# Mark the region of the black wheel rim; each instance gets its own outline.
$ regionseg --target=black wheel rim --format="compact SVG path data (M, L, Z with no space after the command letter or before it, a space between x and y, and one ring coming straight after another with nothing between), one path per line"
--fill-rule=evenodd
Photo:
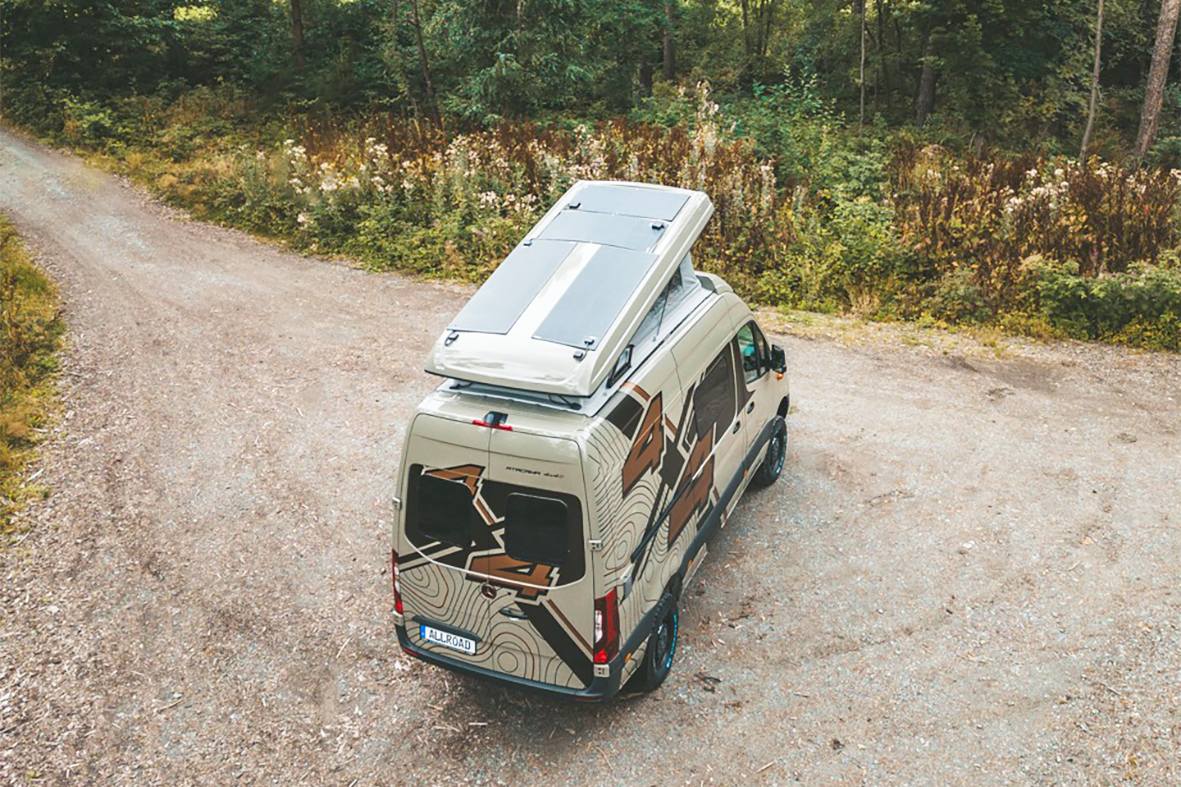
M654 663L657 668L663 670L667 669L671 666L672 652L675 643L676 631L676 618L674 613L665 616L655 633L654 652L655 657Z
M780 431L773 442L773 449L775 453L773 466L775 475L778 475L781 471L784 463L785 451L785 435L783 431Z

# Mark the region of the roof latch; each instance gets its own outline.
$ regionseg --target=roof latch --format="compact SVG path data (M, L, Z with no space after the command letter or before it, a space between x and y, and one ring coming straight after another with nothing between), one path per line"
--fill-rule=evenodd
M444 343L445 346L449 346L455 342L459 337L459 332L452 330L449 334L445 340Z
M589 336L583 339L584 345L589 349L593 348L597 341L597 337L593 336Z
M651 228L654 230L662 230L666 228L666 224L660 221L656 221L651 223Z
M567 207L567 209L572 210L576 210L580 208L582 202L571 202Z
M576 350L573 355L574 359L577 361L583 360L586 356L586 351L582 350Z

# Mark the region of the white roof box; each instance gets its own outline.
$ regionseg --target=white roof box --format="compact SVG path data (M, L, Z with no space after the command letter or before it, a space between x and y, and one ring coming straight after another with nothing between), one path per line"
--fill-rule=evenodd
M609 373L619 355L714 212L711 201L703 192L627 182L581 181L568 190L492 274L434 344L425 371L451 378L543 393L585 397L593 393Z

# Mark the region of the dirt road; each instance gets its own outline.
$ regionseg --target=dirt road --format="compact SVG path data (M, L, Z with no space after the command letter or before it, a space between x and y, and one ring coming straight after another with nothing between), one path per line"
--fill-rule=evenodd
M1160 785L1181 783L1181 373L1177 358L1070 345L945 354L881 337L854 344L784 335L792 372L791 449L784 478L770 490L750 494L716 541L684 604L682 647L668 684L656 694L598 707L552 703L410 662L397 648L390 621L388 505L405 422L432 382L420 369L427 347L470 290L357 271L270 248L237 233L185 221L102 173L0 131L0 202L60 284L73 341L66 362L62 427L47 447L42 478L54 493L26 511L31 533L0 556L0 785L258 785L571 784Z

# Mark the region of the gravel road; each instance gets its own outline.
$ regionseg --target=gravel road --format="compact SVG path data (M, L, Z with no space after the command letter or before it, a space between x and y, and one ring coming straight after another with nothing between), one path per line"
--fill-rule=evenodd
M0 785L415 785L420 784L703 785L1165 785L1181 783L1181 365L1176 357L1097 347L1011 343L1001 353L967 342L949 353L901 340L902 330L872 328L854 342L785 332L793 389L788 469L774 488L749 494L718 539L686 598L679 658L663 690L601 706L569 705L520 694L408 660L395 645L388 574L390 499L407 417L433 384L420 368L429 344L471 290L368 273L278 250L240 234L186 220L114 179L8 132L0 132L0 203L61 287L70 330L60 426L46 448L41 478L53 494L24 513L30 533L0 553Z

